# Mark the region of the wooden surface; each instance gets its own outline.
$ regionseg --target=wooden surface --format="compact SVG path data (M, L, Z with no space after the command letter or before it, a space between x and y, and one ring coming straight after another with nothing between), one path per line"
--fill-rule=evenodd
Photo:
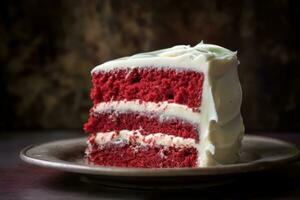
M262 198L273 199L300 199L300 162L299 162L269 171L247 175L240 175L237 181L230 184L215 187L207 189L164 190L160 191L123 189L108 187L82 182L78 175L29 165L21 161L18 156L19 151L24 147L31 144L61 139L77 137L82 135L78 133L67 132L33 133L27 133L1 134L0 143L0 199L61 199L65 200L70 199L74 200L81 199L164 199L168 198L177 199L196 199L203 198L252 199ZM295 144L300 146L300 134L286 133L279 134L275 133L262 134L263 135L281 139Z

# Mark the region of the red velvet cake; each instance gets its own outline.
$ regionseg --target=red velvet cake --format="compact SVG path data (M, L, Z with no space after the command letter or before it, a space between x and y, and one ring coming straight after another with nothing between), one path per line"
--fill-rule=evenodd
M125 167L156 168L197 167L204 167L237 162L239 155L239 150L244 128L240 113L241 97L241 90L237 72L238 61L235 53L219 46L200 43L193 47L186 45L181 45L166 49L126 57L107 62L96 67L92 71L92 77L93 87L91 91L91 98L94 105L90 111L90 115L88 121L84 126L85 131L90 134L87 143L86 155L88 162L95 165Z

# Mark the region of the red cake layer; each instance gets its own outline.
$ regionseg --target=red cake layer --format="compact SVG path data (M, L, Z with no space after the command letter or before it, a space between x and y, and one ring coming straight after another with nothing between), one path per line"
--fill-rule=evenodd
M103 132L125 130L138 130L142 128L141 134L146 135L150 133L162 133L171 135L178 136L185 138L192 138L197 140L199 139L197 131L197 126L179 119L172 119L164 121L163 122L159 121L158 117L154 115L146 115L130 112L132 113L109 113L91 114L88 121L84 126L85 132L90 133Z
M92 75L93 87L91 91L91 98L95 104L101 102L105 102L113 100L132 100L139 99L145 101L156 102L165 101L174 102L180 104L186 105L192 108L199 108L201 103L202 91L202 86L204 78L202 73L191 71L178 71L170 69L158 69L148 68L138 69L136 68L132 70L115 70L106 73L102 72Z
M187 167L195 167L197 159L197 150L194 148L177 148L173 147L151 146L129 145L131 144L122 143L124 144L107 144L101 147L96 144L92 144L87 157L88 162L91 164L106 166L128 167L147 168L164 168Z

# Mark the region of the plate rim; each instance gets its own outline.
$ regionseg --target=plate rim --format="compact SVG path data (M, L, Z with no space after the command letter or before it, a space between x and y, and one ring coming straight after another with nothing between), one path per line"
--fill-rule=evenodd
M50 160L41 159L28 155L28 150L36 148L42 146L46 146L54 143L67 141L82 140L87 137L85 137L58 140L42 143L27 146L20 151L19 155L22 160L27 163L42 167L50 168L55 169L62 171L84 174L89 175L113 176L134 177L155 177L159 176L170 177L179 176L220 175L233 174L246 173L256 171L260 171L268 169L295 161L300 160L300 153L299 148L295 145L291 143L278 139L264 136L254 135L246 135L243 137L248 139L246 140L263 140L268 142L277 143L293 149L293 154L285 157L278 160L264 161L260 160L254 161L250 163L244 163L232 164L208 167L194 168L134 168L112 167L86 165L69 162L57 159L56 161Z

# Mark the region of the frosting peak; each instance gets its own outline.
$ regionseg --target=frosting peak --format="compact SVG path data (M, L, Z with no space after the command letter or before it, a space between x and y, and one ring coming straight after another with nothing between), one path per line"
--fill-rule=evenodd
M210 58L214 58L227 57L227 56L231 57L235 55L236 53L229 50L220 46L216 45L209 44L205 44L202 42L196 45L197 46L192 47L189 45L180 45L172 47L172 48L161 50L162 52L157 55L159 56L174 57L187 55L188 57L189 55L192 60L200 56L204 56L209 59Z
M186 56L193 60L200 56L204 56L207 58L217 58L230 56L231 57L235 55L237 53L217 45L207 44L205 44L202 42L192 47L189 45L181 45L173 46L173 47L160 50L143 53L136 54L132 56L126 57L117 60L132 59L139 59L151 57L163 57L176 58L184 56Z

